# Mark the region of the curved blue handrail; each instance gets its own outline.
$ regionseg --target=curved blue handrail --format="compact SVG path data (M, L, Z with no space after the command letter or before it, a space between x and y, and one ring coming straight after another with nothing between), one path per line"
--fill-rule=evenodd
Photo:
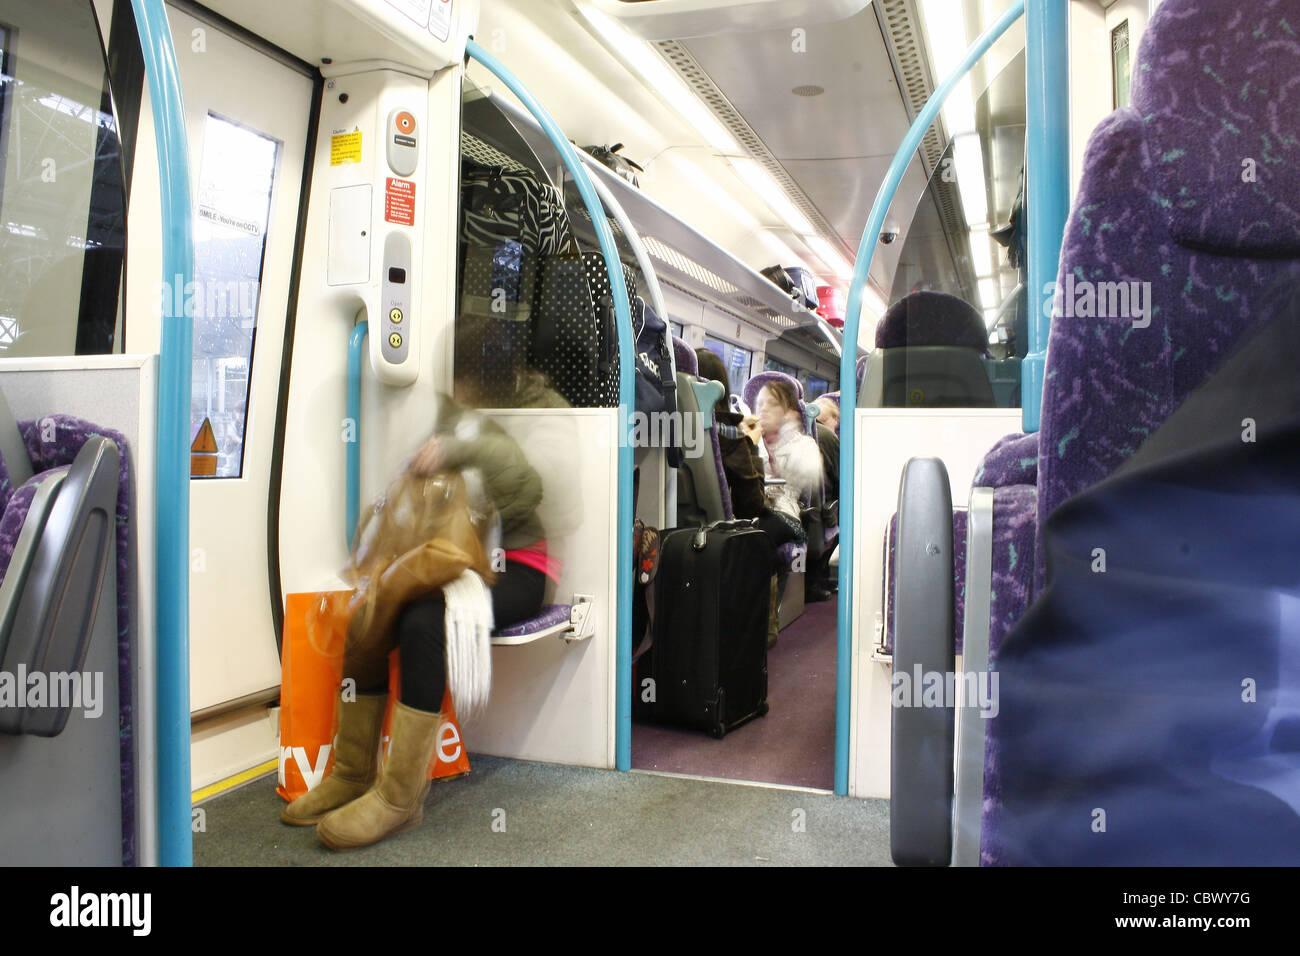
M631 696L631 556L633 457L629 436L632 423L628 413L634 406L634 351L632 339L631 312L621 264L612 231L596 192L573 147L553 119L524 85L502 63L471 38L466 47L467 55L479 61L509 88L536 119L560 155L590 215L610 278L616 317L620 373L619 380L620 422L624 432L619 436L616 577L617 642L616 647L616 765L619 770L630 770Z
M364 320L354 325L349 337L347 372L346 415L351 425L350 439L346 446L345 505L345 526L347 537L345 546L350 553L359 517L360 478L361 402L361 376L363 347L368 331L368 322Z
M157 727L159 859L164 866L192 865L188 636L189 516L189 443L191 395L192 327L186 315L169 315L163 308L157 396L156 529ZM175 52L162 0L132 0L148 80L157 147L162 211L163 276L186 293L193 278L191 200L185 114ZM165 303L185 296L164 296Z
M840 461L841 487L850 489L847 495L841 492L840 526L850 531L841 536L839 565L838 644L835 771L834 790L841 795L848 793L849 728L851 686L853 531L855 519L855 415L857 398L856 375L857 346L864 286L868 278L874 250L894 196L906 170L925 135L951 92L982 56L1024 13L1026 0L1016 0L969 49L957 69L936 88L913 123L893 159L876 198L859 246L848 298L840 366L841 420L847 426L841 428Z

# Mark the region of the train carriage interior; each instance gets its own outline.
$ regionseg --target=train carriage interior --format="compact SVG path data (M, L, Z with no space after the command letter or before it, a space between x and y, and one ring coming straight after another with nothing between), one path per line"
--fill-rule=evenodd
M1295 865L1300 863L1300 622L1291 524L1300 404L1287 362L1300 342L1300 0L525 0L0 0L0 793L0 857L12 865ZM397 792L409 805L383 834L348 844L326 821ZM286 828L297 808L354 785L337 810ZM430 665L412 634L427 609L437 638ZM442 707L409 703L429 672ZM366 640L384 653L358 665Z

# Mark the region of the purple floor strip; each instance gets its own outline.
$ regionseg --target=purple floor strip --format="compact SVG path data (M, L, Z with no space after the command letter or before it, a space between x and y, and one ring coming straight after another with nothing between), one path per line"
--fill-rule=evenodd
M836 600L808 604L803 615L781 633L777 645L768 652L769 712L717 740L704 733L632 722L632 767L640 769L827 789L833 789L836 676Z

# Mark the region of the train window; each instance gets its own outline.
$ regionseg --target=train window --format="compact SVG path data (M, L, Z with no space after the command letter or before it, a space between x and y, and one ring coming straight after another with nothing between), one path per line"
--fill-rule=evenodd
M728 374L728 390L734 394L742 394L744 386L751 376L753 352L740 346L706 335L705 347L716 354L723 362Z
M804 397L806 401L812 401L829 391L830 391L830 385L828 381L815 376L810 376L805 385L805 393Z
M684 339L684 325L685 324L673 321L669 321L669 325L673 336Z
M52 0L38 4L6 5L12 19L0 24L0 259L6 265L0 276L0 356L107 354L121 349L121 296L125 241L125 199L119 142L103 53L92 5L74 0Z
M1125 108L1129 105L1131 76L1130 59L1130 42L1129 21L1125 20L1111 32L1113 87L1113 108L1118 109Z
M217 448L216 473L205 477L232 478L241 476L258 298L279 142L256 131L209 112L205 123L194 229L195 283L185 302L193 315L193 368L191 434L198 436L208 422Z

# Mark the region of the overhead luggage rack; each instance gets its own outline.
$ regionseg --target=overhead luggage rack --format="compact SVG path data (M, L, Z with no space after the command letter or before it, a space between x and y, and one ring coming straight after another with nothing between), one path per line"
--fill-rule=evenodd
M800 308L776 285L665 208L647 194L584 153L579 153L590 174L608 187L636 225L650 255L655 259L659 280L749 322L773 336L799 326L812 326L821 321L815 312ZM543 134L532 117L504 98L487 93L481 98L491 102L514 124L518 133L547 156ZM593 241L589 214L579 203L569 210L572 225L586 241ZM570 182L567 172L561 169L550 170L554 182ZM621 233L615 221L610 221L616 235Z

